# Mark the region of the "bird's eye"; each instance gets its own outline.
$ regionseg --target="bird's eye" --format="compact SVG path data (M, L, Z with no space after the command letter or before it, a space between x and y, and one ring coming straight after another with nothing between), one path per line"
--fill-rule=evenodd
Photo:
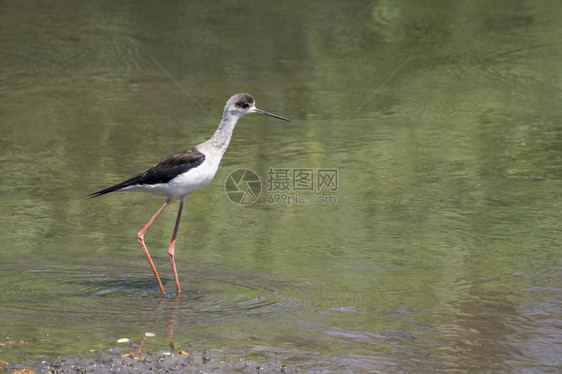
M236 104L238 105L244 109L248 108L249 107L251 106L246 102L240 102Z

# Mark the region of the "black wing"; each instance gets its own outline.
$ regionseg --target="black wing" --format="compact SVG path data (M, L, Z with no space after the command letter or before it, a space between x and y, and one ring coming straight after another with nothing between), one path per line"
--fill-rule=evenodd
M115 185L93 193L89 196L96 197L108 193L120 190L126 187L135 185L152 184L165 183L171 180L177 176L187 171L200 165L205 159L205 155L197 150L196 147L173 155L155 165L143 172L138 174L127 180Z

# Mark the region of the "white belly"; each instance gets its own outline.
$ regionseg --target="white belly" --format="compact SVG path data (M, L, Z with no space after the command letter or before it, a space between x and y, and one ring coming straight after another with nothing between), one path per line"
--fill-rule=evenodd
M168 182L169 195L180 196L186 196L195 191L204 187L212 181L218 168L218 163L214 164L205 160L202 164L195 168L190 170L187 172L180 175Z

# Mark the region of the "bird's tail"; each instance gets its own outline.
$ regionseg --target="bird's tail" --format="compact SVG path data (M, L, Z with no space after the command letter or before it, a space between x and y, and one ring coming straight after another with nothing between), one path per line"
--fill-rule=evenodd
M90 194L89 197L92 198L100 196L111 192L117 191L121 188L119 188L116 186L112 186L96 192Z

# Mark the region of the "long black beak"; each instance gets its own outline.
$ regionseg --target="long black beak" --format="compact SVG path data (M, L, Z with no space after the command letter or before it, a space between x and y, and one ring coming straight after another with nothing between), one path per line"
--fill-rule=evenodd
M264 111L260 109L254 108L256 109L252 112L255 113L269 116L271 117L280 119L286 121L290 121L289 119L281 116Z

